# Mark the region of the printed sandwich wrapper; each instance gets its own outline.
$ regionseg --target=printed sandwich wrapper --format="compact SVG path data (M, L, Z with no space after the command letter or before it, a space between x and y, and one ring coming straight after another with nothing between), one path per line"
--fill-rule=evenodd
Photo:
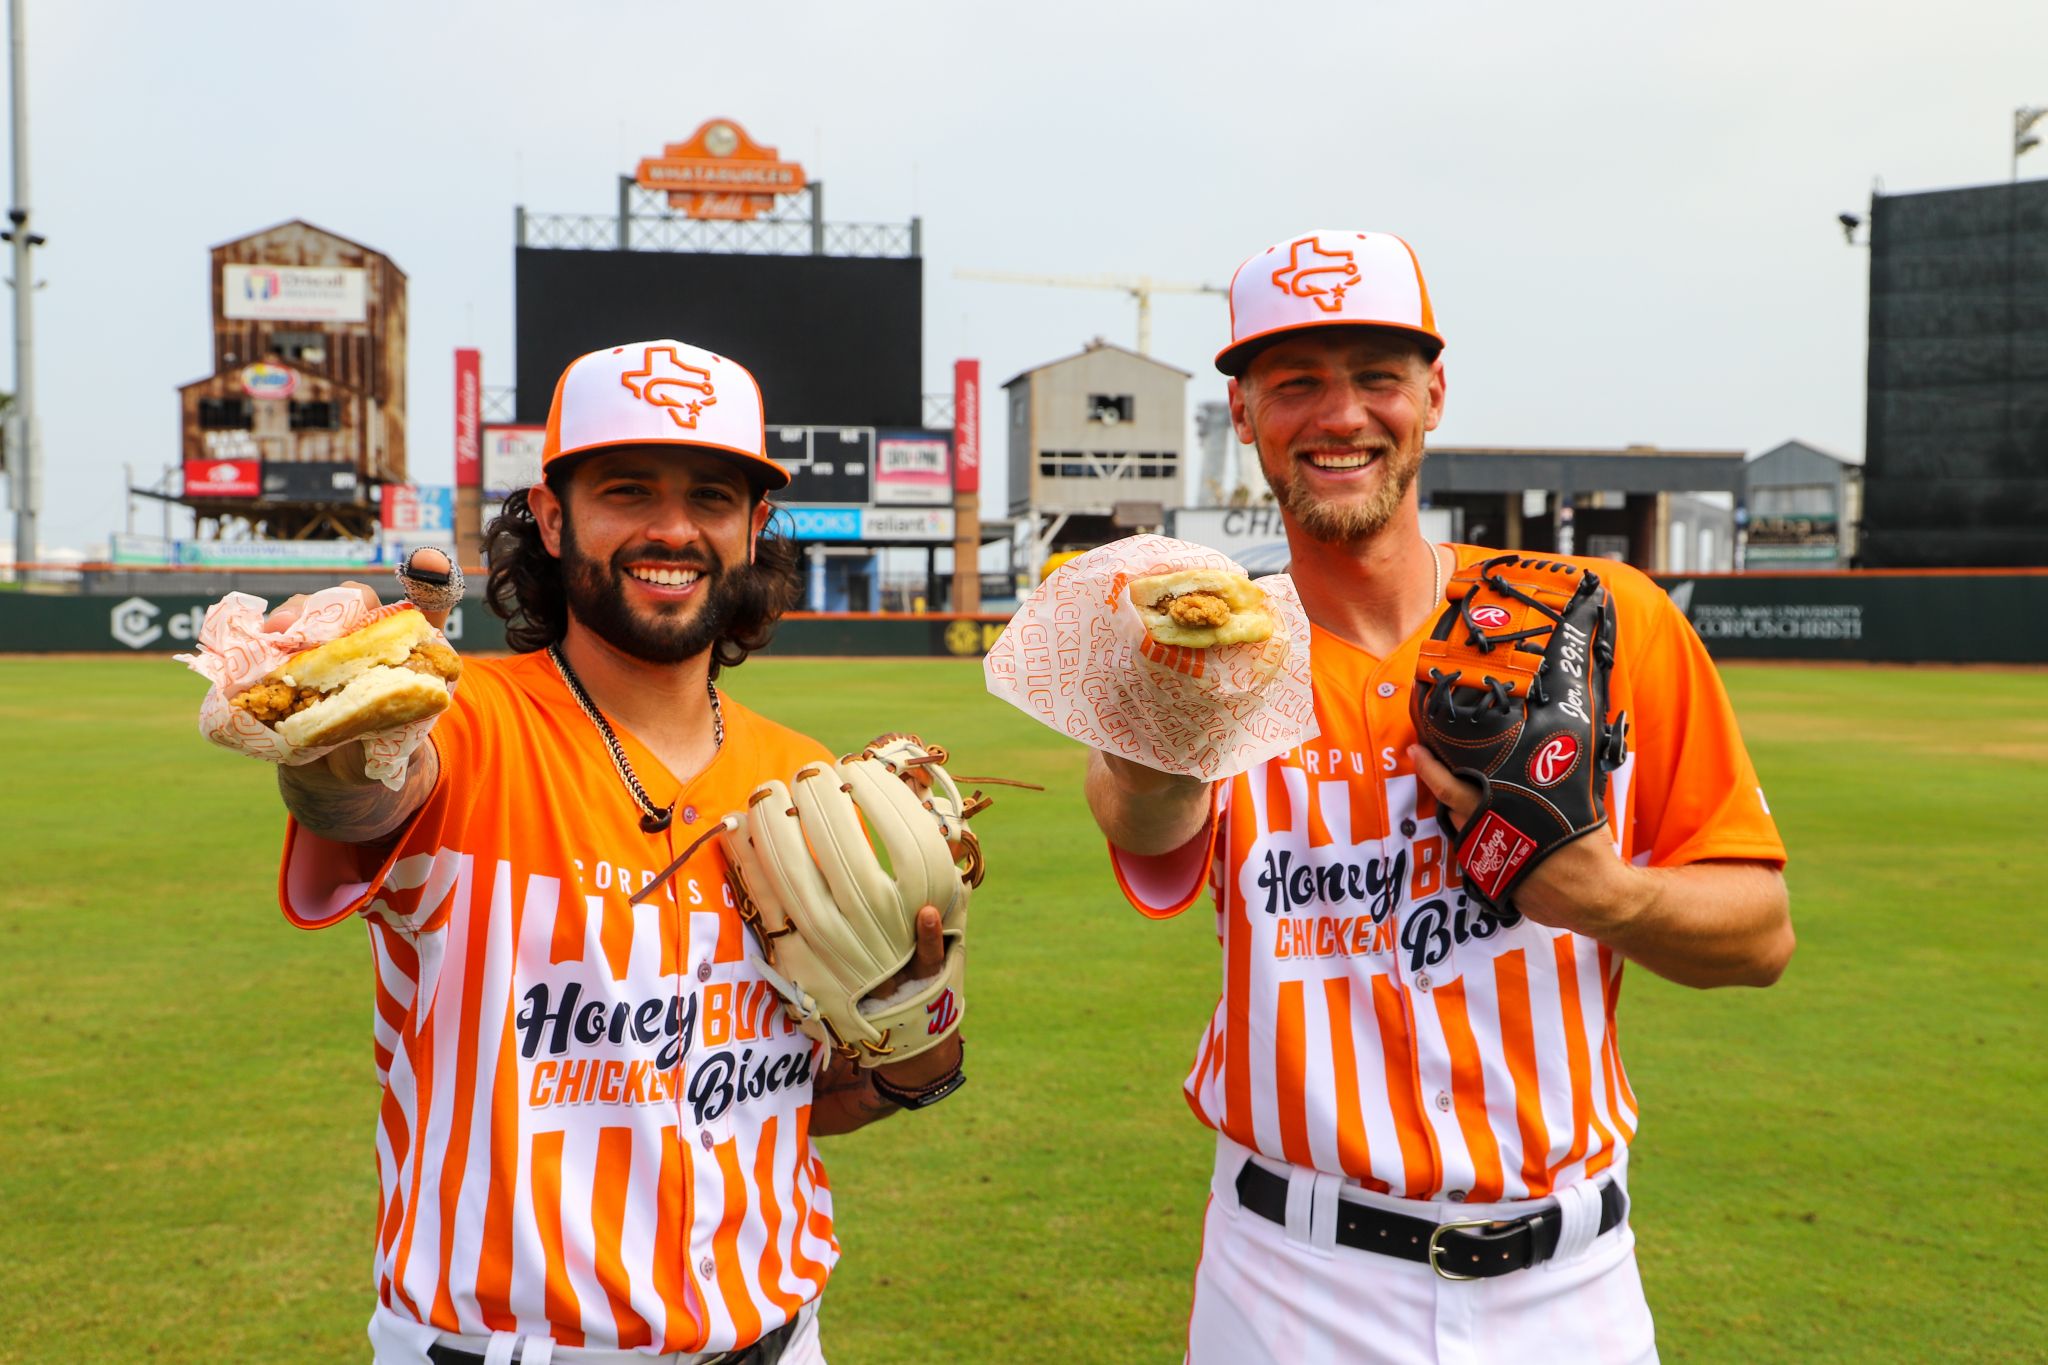
M270 673L292 655L345 634L392 612L416 609L405 603L369 608L356 588L326 588L308 597L298 618L283 631L265 632L260 627L268 608L267 600L240 592L230 593L208 610L198 636L199 652L174 656L212 684L201 706L199 729L208 741L264 761L291 766L314 762L341 745L297 748L247 712L230 706L228 701ZM362 736L366 774L395 791L403 784L409 758L439 717L430 717L399 727Z
M983 661L987 690L1056 730L1093 747L1166 772L1213 781L1236 775L1317 735L1310 678L1309 626L1291 578L1278 574L1255 580L1281 628L1270 641L1197 650L1161 645L1151 639L1129 597L1128 584L1134 578L1201 567L1242 572L1226 555L1205 546L1149 534L1120 540L1066 562L1023 602Z

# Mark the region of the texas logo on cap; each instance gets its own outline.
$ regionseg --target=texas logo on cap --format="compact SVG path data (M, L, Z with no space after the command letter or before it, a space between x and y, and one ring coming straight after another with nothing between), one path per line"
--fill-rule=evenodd
M1346 288L1358 283L1360 276L1353 251L1343 249L1325 250L1314 235L1293 240L1289 245L1290 255L1287 264L1274 271L1271 278L1274 285L1293 297L1310 299L1325 312L1341 311Z
M1419 264L1405 240L1391 234L1319 229L1277 243L1243 263L1233 277L1230 290L1232 341L1215 356L1218 370L1232 376L1240 374L1265 341L1285 333L1314 327L1363 326L1390 328L1420 334L1440 349L1444 342L1437 327Z
M695 429L700 411L717 401L709 370L679 361L673 345L649 345L646 349L642 368L623 373L621 380L625 387L644 402L667 409L670 417L680 428Z
M787 486L791 475L766 454L764 411L759 387L749 371L733 360L670 338L615 346L579 357L563 372L553 397L542 454L543 471L557 460L607 448L630 445L669 445L691 447L733 457L756 486L769 491Z

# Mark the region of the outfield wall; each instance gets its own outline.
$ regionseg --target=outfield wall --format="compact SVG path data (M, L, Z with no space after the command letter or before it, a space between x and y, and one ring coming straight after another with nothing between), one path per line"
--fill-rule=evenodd
M1804 573L1671 577L1662 580L1717 658L1930 663L2048 663L2048 636L2035 626L2048 617L2048 570ZM185 594L68 595L0 591L0 652L172 652L190 649L211 597ZM798 614L785 618L768 654L870 657L977 657L986 652L1006 622L1001 616ZM504 650L503 624L472 596L451 620L449 634L459 648L483 652Z
M0 592L0 653L172 653L192 650L205 613L218 597L187 594L84 595ZM788 655L977 657L986 652L1007 620L998 616L797 614L785 617L768 652ZM504 624L473 596L451 616L447 633L459 649L483 652L505 651Z
M1673 576L1659 577L1717 659L1767 659L1813 661L1963 663L2048 663L2048 641L2033 624L2048 617L2048 570L1952 570Z

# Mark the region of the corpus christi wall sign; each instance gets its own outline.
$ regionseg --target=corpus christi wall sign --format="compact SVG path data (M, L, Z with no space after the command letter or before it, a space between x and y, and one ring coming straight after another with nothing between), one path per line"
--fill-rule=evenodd
M636 167L635 182L643 188L667 192L670 205L694 219L748 220L772 209L777 196L800 192L808 185L801 165L780 160L777 149L756 143L739 124L726 118L706 120L686 141L665 145L661 156L643 158Z

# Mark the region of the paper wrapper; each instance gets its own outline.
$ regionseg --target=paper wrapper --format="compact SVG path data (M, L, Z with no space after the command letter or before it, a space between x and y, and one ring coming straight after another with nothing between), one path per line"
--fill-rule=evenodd
M231 707L227 701L260 680L295 653L336 638L395 611L415 609L404 603L368 608L355 588L330 588L309 596L298 619L282 632L263 632L260 627L268 608L267 600L240 592L230 593L208 610L198 636L199 652L174 656L212 684L200 710L199 729L210 742L271 763L295 766L315 761L341 745L299 749L244 710ZM343 743L360 742L365 749L365 773L395 791L402 785L410 756L439 717L431 717L396 728L372 733Z
M1318 734L1310 680L1309 626L1291 578L1278 574L1256 580L1282 630L1266 642L1199 650L1160 645L1149 637L1126 589L1133 578L1200 567L1242 572L1225 554L1189 542L1148 535L1119 540L1065 563L1023 602L983 662L988 691L1072 739L1163 771L1213 781L1231 777Z

